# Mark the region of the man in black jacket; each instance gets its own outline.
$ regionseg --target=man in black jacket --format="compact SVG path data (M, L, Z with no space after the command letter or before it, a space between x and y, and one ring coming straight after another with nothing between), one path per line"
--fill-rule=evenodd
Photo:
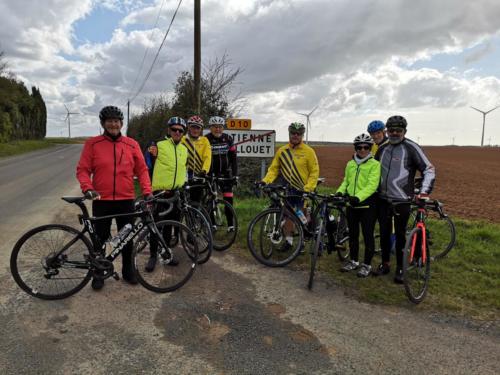
M381 164L381 178L378 191L379 195L379 216L382 253L382 262L374 273L376 275L386 274L390 272L390 239L393 228L392 221L394 217L394 230L396 237L396 250L397 266L394 280L397 284L403 282L402 268L403 258L403 250L406 239L406 230L410 212L410 202L414 195L414 181L417 170L423 177L422 187L419 197L424 199L431 193L435 179L435 169L418 144L405 137L407 130L407 120L401 116L392 116L385 122L389 141L380 146L375 157Z

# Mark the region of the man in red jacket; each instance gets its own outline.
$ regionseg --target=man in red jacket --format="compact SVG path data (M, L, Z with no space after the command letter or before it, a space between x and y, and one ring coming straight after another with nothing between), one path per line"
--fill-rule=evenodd
M133 177L137 176L144 196L150 196L152 192L148 169L139 145L136 141L121 134L121 129L123 125L123 113L119 108L112 106L105 106L99 113L100 122L104 129L103 135L93 137L86 141L77 167L76 175L82 191L88 199L92 199L92 212L95 217L133 212L135 195ZM132 243L125 246L122 252L122 275L124 280L131 284L137 284L132 265ZM110 237L111 222L112 218L95 221L96 233L103 243ZM128 217L115 217L118 230L133 220ZM92 281L92 288L96 290L103 288L104 282L103 278L95 277Z

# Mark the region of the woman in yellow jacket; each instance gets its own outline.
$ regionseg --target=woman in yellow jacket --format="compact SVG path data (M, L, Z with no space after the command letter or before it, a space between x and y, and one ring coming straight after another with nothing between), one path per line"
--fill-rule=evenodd
M372 138L366 134L361 134L354 139L354 143L355 152L353 159L348 162L345 169L345 175L342 184L337 190L337 194L342 195L347 195L349 199L349 205L346 212L348 222L349 232L350 261L349 259L340 270L346 272L358 269L357 275L360 277L367 277L371 272L371 262L373 257L375 245L374 234L374 230L376 219L376 192L379 185L380 177L380 163L374 159L370 151L373 144ZM363 234L365 249L364 262L360 265L358 261L359 247L359 230L360 224Z

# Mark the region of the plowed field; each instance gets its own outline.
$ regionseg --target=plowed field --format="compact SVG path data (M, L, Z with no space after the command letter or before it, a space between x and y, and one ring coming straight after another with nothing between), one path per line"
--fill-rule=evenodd
M446 211L454 216L470 219L483 219L500 223L500 148L458 147L424 147L424 151L436 168L436 182L432 196L444 202ZM352 155L352 148L345 146L319 146L315 148L320 164L320 175L327 178L327 185L338 186L343 176L345 165Z

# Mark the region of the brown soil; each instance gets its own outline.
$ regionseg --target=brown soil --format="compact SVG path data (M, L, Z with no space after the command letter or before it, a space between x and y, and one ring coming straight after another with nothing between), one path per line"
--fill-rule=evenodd
M424 147L424 151L436 168L436 182L432 197L440 200L445 203L445 210L452 215L469 219L485 219L489 221L500 223L500 148L458 147L429 147ZM326 178L326 186L338 186L343 176L345 165L352 155L352 148L347 146L324 146L315 148L320 164L320 175Z

